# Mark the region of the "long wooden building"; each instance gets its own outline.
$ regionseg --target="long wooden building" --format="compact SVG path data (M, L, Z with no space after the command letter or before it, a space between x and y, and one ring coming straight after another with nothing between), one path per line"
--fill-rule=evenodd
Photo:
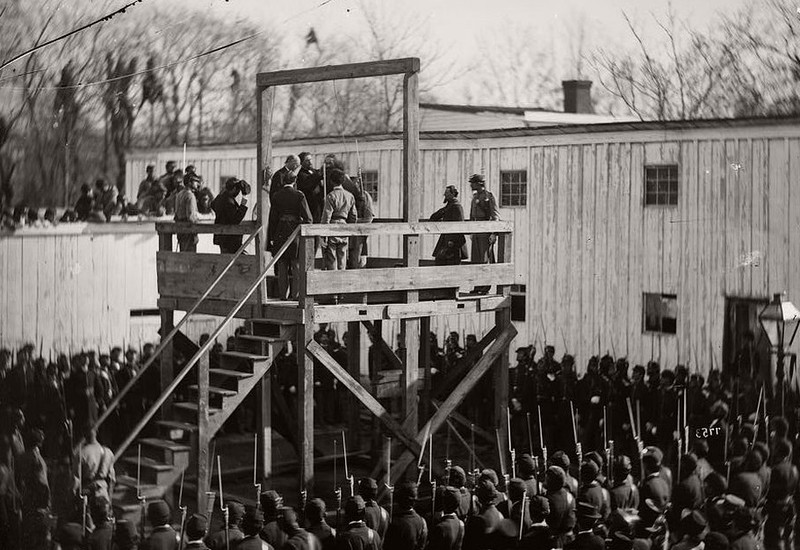
M800 119L759 119L655 123L648 122L461 132L423 132L420 137L423 213L430 213L440 206L444 185L457 185L467 212L470 198L467 176L482 171L501 206L501 218L514 221L516 272L514 320L519 333L513 345L553 343L559 356L565 349L576 356L580 370L591 355L612 351L638 364L653 358L670 367L681 361L704 371L731 360L739 338L747 329L760 336L756 316L760 306L775 292L787 291L791 300L800 301ZM67 346L103 346L137 340L137 314L156 308L155 251L159 247L153 222L108 226L78 226L0 234L0 347L43 342L45 350ZM402 154L399 134L298 140L273 145L273 166L279 167L285 154L311 151L318 166L326 153L338 153L353 174L359 166L380 218L400 218L402 208L396 191L401 182ZM235 175L256 182L256 145L189 146L187 158L216 193L225 177ZM182 149L132 150L127 164L127 194L134 195L146 165L181 159ZM442 340L448 331L482 334L493 321L491 315L436 318L432 327ZM398 242L378 238L369 244L371 256L399 257ZM435 238L423 235L423 257L431 252ZM384 338L393 343L397 328L387 321Z

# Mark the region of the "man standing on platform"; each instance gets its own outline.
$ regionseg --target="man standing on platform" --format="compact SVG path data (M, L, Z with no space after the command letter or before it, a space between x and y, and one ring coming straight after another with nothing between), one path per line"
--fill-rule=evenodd
M301 165L300 160L297 155L292 154L287 156L284 166L277 170L271 177L269 193L271 203L273 202L275 194L283 188L288 183L287 179L290 175L296 179L297 174L297 170Z
M473 174L469 179L473 195L470 214L471 221L496 221L500 219L496 200L492 193L485 189L485 176L478 174ZM496 240L496 235L491 233L480 233L472 235L472 251L471 255L472 263L496 263L494 248ZM473 289L474 294L487 294L491 286L478 286Z
M199 178L198 176L187 173L183 181L183 186L177 194L175 210L174 221L179 222L197 223L198 219L198 210L195 192ZM197 249L198 237L196 233L177 233L177 239L180 252L196 252Z
M304 194L312 215L313 223L319 223L322 216L323 204L325 197L325 192L322 186L322 175L320 171L316 170L312 167L312 162L311 153L307 152L301 152L299 156L300 162L300 168L297 174L297 189Z
M268 251L275 255L286 242L294 230L302 223L310 223L313 219L305 195L294 187L295 175L289 172L284 181L284 187L275 193L270 210L268 225ZM298 295L297 276L299 272L298 253L297 243L293 242L288 247L284 254L278 261L276 265L278 280L278 295L280 299L285 299L288 292L289 298L296 299Z
M327 195L325 200L322 218L322 223L326 224L330 223L337 224L355 223L358 218L354 196L343 188L345 173L341 170L334 168L328 172L333 189ZM326 270L346 270L347 252L349 242L347 237L338 237L332 236L324 239L322 244L324 261Z
M211 207L216 215L215 224L222 225L237 225L243 220L247 210L247 199L243 197L240 204L235 200L239 193L245 191L245 195L249 193L249 184L235 177L231 177L225 183L225 188L213 201ZM234 254L242 244L242 235L229 235L215 234L213 240L220 248L222 254Z

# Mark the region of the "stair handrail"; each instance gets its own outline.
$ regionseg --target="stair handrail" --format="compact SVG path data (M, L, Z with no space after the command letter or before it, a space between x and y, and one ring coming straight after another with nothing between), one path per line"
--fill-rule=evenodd
M139 421L119 447L115 453L115 460L118 460L136 438L143 428L163 405L204 354L208 352L216 339L266 278L269 271L298 237L300 233L300 226L298 226L272 258L266 267L207 340L199 349Z
M93 429L97 431L103 423L111 414L121 402L124 397L155 361L187 321L192 314L194 314L202 302L209 296L212 291L232 267L237 259L241 256L246 248L261 231L260 224L243 244L239 248L225 267L186 313L183 317L173 328L166 337L162 339L150 358L145 363L137 372L135 376L123 387L94 424Z

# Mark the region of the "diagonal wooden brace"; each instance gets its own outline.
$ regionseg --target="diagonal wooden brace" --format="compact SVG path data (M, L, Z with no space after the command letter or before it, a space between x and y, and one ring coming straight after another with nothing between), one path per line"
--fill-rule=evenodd
M426 434L438 431L450 415L508 347L517 333L513 325L508 325L487 350L486 352L465 376L448 398L444 401L429 421L425 425L416 437L416 443L421 447ZM392 470L392 483L396 482L405 472L418 454L405 450L394 464Z
M328 354L326 350L312 339L306 346L306 351L309 355L318 360L374 415L405 445L414 456L419 456L422 450L422 444L416 441L412 434L407 433L403 428L370 393Z
M393 368L402 370L405 365L386 342L385 342L380 334L376 334L375 331L374 325L371 321L363 320L362 324L369 332L373 337L374 343L378 346L380 351L389 361Z

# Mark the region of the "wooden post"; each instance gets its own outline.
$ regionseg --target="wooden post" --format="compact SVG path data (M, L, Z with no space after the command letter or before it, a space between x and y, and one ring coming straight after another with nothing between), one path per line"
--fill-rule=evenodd
M371 353L369 355L371 363L370 368L371 394L377 395L377 381L382 369L383 355L379 341L382 340L382 320L376 320L374 323ZM372 416L372 430L371 449L375 450L379 448L382 436L382 431L380 423L376 417ZM391 414L391 400L384 400L383 404Z
M403 427L408 432L416 432L418 428L418 382L420 339L420 319L405 319L400 322L404 327L406 351L406 358L400 381L401 385L403 419Z
M159 360L159 394L163 393L164 391L174 379L173 346L174 339L166 344ZM160 332L160 336L163 340L174 328L174 310L170 309L160 308L160 317L161 323ZM159 251L172 252L172 245L173 235L170 233L159 233ZM165 403L160 412L161 418L169 418L170 416L173 398L170 396Z
M423 317L420 321L420 332L421 330L420 343L421 347L420 354L422 366L424 369L424 379L423 396L421 400L422 407L421 416L426 419L430 417L430 408L432 389L432 376L430 334L431 317Z
M209 426L209 357L207 353L202 355L197 364L198 380L198 416L197 420L198 430L196 439L198 447L196 455L197 459L197 480L196 484L197 510L206 510L206 493L209 489L211 481L212 457L209 456L211 437Z
M348 353L348 363L347 368L348 372L355 380L360 381L360 327L361 325L359 321L352 321L348 323L346 346ZM360 449L360 409L358 399L350 392L348 392L347 406L348 428L348 443L351 449Z
M255 211L257 221L262 227L256 239L256 253L261 272L267 265L265 250L266 244L266 224L268 217L268 206L267 201L268 193L264 192L269 183L265 177L265 170L271 164L272 148L272 124L274 105L275 87L264 88L260 86L257 89L257 137L259 145L257 151L257 182ZM267 297L266 279L257 291L258 303L263 304Z
M313 323L314 297L306 294L306 273L314 269L315 241L314 237L300 237L299 261L300 265L298 286L299 292L299 306L304 309L304 324L297 329L295 342L298 367L298 393L297 397L298 409L298 433L299 490L306 490L309 494L313 494L314 466L314 368L313 360L306 354L306 344L313 339Z
M493 376L495 389L494 410L495 425L499 428L500 439L498 443L504 453L508 448L509 443L507 439L509 431L508 421L509 391L509 349L508 344L499 356L494 366L495 372ZM498 234L498 263L512 262L512 239L510 233ZM509 306L496 311L495 316L496 324L500 334L511 324L511 310ZM506 296L510 295L510 288L506 286L497 286L497 292Z

